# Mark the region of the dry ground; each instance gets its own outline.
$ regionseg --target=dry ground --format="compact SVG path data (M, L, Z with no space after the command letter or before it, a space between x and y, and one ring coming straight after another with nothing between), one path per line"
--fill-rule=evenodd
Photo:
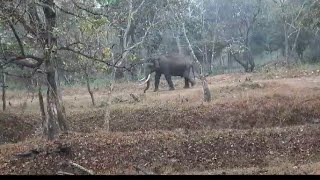
M110 133L103 132L104 101L107 95L107 89L95 89L95 95L97 102L97 107L92 107L88 93L82 88L64 89L63 93L68 119L68 123L72 132L62 135L56 142L47 142L38 137L41 120L39 116L37 99L26 98L26 92L9 92L10 109L7 113L0 112L0 157L0 174L55 174L59 171L64 171L76 174L82 173L69 166L66 162L70 160L92 170L98 174L141 174L145 173L162 174L320 174L320 72L314 69L309 71L285 70L265 73L220 75L208 78L213 101L209 103L202 103L202 91L200 83L195 87L187 90L183 89L183 81L179 79L175 81L177 90L168 92L166 82L162 80L160 92L154 93L150 90L147 94L143 94L143 88L132 83L116 85L112 100ZM31 157L18 157L14 155L31 149L37 149L39 154ZM136 102L129 96L130 92L140 98L141 102ZM65 147L65 152L53 150ZM244 81L248 77L252 81Z

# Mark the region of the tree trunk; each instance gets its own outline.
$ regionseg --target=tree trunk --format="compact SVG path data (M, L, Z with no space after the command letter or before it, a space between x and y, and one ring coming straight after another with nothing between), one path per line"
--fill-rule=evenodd
M255 63L254 58L250 49L249 49L245 51L243 55L243 58L246 59L247 59L247 64L248 72L253 72L255 68Z
M184 36L188 44L189 50L190 50L195 62L199 65L200 69L200 79L202 82L202 84L204 92L204 101L207 102L211 101L211 95L206 79L203 75L203 71L201 63L199 61L195 55L190 42L187 36L185 26L184 24L182 25Z
M65 111L58 84L57 83L57 75L56 58L55 56L57 44L57 39L53 36L53 31L56 26L56 18L55 5L54 0L47 0L42 2L46 5L42 8L46 19L46 25L47 35L45 38L44 51L45 69L48 89L47 90L47 110L48 116L47 114L46 120L47 136L48 140L53 140L58 133L63 132L67 132L68 128L66 124L66 118Z
M3 107L3 111L6 111L6 75L4 71L2 73L2 97Z
M283 4L281 4L281 10L283 14L282 19L283 17L283 22L284 38L285 38L284 45L284 50L285 60L289 65L289 44L288 33L287 20L284 10Z
M111 110L111 102L112 98L113 84L114 83L113 81L110 85L109 90L106 101L105 113L104 118L104 128L106 132L110 132L110 122L111 116L110 118Z
M93 92L90 85L90 82L88 69L89 68L85 67L85 75L87 87L87 89L90 95L93 106L95 106L95 101Z
M47 134L48 132L48 131L44 123L45 123L46 119L45 107L43 98L41 85L39 81L39 79L37 80L38 86L38 95L39 101L40 111L42 119L42 125L44 134Z
M177 46L178 48L179 54L183 54L182 46L181 45L180 34L180 30L178 27L178 33L176 37L175 36Z
M289 43L287 29L286 24L284 25L285 37L285 43L284 41L285 45L285 59L288 64L289 64Z
M300 27L297 34L293 45L291 51L292 52L296 49L299 37L300 37L301 29L301 27ZM298 55L300 59L300 61L302 61L301 57ZM297 58L296 63L298 63L298 59Z
M183 53L182 49L179 35L177 35L176 40L177 45L179 53L180 54L182 54Z
M204 60L205 66L207 66L206 70L208 72L210 70L210 66L208 66L209 65L208 62L208 51L207 44L205 44L204 47Z
M182 25L183 31L184 36L188 44L188 47L194 60L198 65L200 69L200 73L202 76L203 72L203 68L201 64L195 54L191 44L187 35L186 30L184 22Z
M245 72L250 72L249 64L248 61L244 62L243 62L239 59L236 57L238 56L229 52L230 54L230 58L232 56L236 62L240 64L245 70Z
M212 72L214 59L216 54L215 55L216 51L215 53L215 48L217 36L217 28L219 13L219 9L220 9L216 4L215 17L215 24L213 32L213 39L212 52L211 57L210 68L210 72Z
M209 89L208 83L207 82L206 77L202 76L200 79L202 82L203 91L204 95L204 101L206 102L210 102L211 100L211 93Z
M67 126L65 122L66 121L66 117L61 99L59 98L57 85L56 74L57 73L56 69L52 63L52 58L49 57L45 62L47 75L48 90L47 91L47 109L48 115L46 120L47 122L47 136L49 140L53 140L55 135L61 132L65 132L68 130Z
M104 121L104 128L106 132L110 132L110 112L111 98L109 93L107 98L105 110Z
M210 71L212 74L213 69L213 65L215 56L215 36L214 39L212 48L212 52L210 62Z
M114 67L112 72L111 83L109 86L109 90L108 95L106 101L106 105L104 119L104 128L106 132L110 132L110 118L111 120L110 114L111 112L110 107L111 109L112 92L113 90L116 77L115 75L117 68ZM115 62L114 55L115 54L111 53L111 57L114 65Z

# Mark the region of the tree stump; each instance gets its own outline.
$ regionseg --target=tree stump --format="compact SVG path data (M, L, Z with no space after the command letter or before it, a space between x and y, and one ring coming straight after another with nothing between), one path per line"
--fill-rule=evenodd
M202 83L203 90L204 96L204 101L206 102L210 102L211 100L211 95L207 81L205 76L201 76L200 79Z

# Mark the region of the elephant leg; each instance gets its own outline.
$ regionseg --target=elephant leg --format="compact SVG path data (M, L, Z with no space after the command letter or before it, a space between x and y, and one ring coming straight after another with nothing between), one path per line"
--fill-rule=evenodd
M189 84L190 82L192 87L196 84L192 77L191 76L190 69L186 71L185 70L183 77L184 75L185 81L185 88L189 88L190 87Z
M189 82L188 78L184 78L185 80L185 84L184 88L186 89L190 88Z
M155 88L154 92L157 92L159 89L159 85L161 76L162 75L157 73L155 76Z
M189 78L189 82L190 82L192 87L195 86L196 83L195 80L194 80L191 78Z
M188 82L190 82L192 87L196 84L195 80L191 77L190 76L184 79L188 80Z
M165 77L169 85L170 89L168 90L174 90L175 89L172 81L171 75L165 75Z

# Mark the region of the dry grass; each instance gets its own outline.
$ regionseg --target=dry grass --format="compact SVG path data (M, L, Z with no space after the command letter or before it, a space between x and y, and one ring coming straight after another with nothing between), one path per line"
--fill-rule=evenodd
M9 100L12 105L7 113L0 114L0 129L3 141L14 143L0 146L0 174L55 174L58 170L75 171L61 162L71 160L91 169L100 174L137 174L135 165L158 174L305 174L317 174L320 160L319 147L320 132L318 123L320 123L320 77L313 72L308 76L300 76L301 72L295 72L296 78L268 78L261 74L235 74L215 76L208 78L209 87L213 96L213 101L209 103L202 103L202 89L199 82L196 87L187 90L183 89L183 80L175 80L177 90L168 92L166 82L162 81L159 92L155 93L151 90L143 95L143 88L131 83L116 85L112 99L110 133L105 133L100 130L103 124L104 104L108 89L95 89L95 95L98 106L92 107L89 96L85 88L70 88L63 91L69 124L73 133L59 138L60 142L71 147L71 154L48 153L58 146L33 136L40 123L38 103L36 98L33 102L26 98L26 92L9 92ZM33 158L13 158L12 154L35 148L41 148L43 153ZM142 101L136 102L129 94L134 93ZM244 81L250 77L251 81Z

